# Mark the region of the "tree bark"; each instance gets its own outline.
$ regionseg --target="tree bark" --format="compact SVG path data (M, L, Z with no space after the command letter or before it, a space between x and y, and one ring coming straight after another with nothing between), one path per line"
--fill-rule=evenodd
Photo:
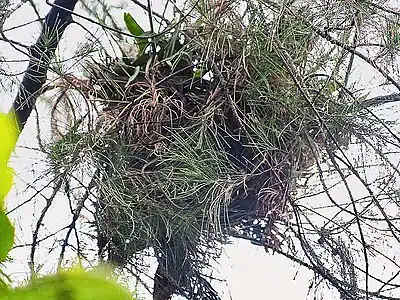
M34 45L30 47L30 59L29 64L25 73L12 109L15 113L21 132L24 127L37 99L42 92L42 88L46 81L50 62L53 57L60 40L66 28L72 21L71 10L72 12L78 0L55 0L51 9L45 18L44 26L38 39Z

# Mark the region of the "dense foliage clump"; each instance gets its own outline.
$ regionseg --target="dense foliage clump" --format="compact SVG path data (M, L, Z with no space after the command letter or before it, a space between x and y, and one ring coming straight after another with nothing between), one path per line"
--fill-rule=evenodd
M349 0L330 7L330 14L321 12L325 7L306 2L283 3L248 1L244 3L221 1L213 4L198 1L177 21L161 20L162 32L145 32L129 13L125 14L126 27L134 37L120 42L122 57L104 56L88 58L85 65L86 78L66 77L66 90L79 93L87 105L81 118L76 118L76 107L64 101L56 102L68 108L70 126L62 133L55 104L53 118L53 131L56 140L48 147L53 168L57 173L91 167L92 179L88 187L92 190L99 257L120 266L145 264L143 258L145 249L153 249L159 264L155 277L154 299L169 299L174 292L192 299L219 299L208 279L205 269L213 258L218 257L220 246L231 236L249 239L255 244L270 248L298 262L295 237L311 263L303 263L331 282L344 294L364 293L345 282L348 275L353 285L357 279L354 268L348 268L351 255L343 240L334 238L309 220L310 207L298 201L299 183L312 166L317 166L316 176L324 193L334 202L324 176L324 164L328 165L343 183L350 174L360 177L356 165L345 157L345 150L351 145L366 141L373 148L377 141L395 138L385 132L385 123L370 115L375 100L359 96L348 80L355 55L369 62L364 55L344 43L372 24L364 20L374 15L367 3L357 8ZM333 250L326 245L338 245L339 271L342 281L336 279L316 253ZM315 238L305 239L304 231L312 232ZM348 63L346 54L352 57Z

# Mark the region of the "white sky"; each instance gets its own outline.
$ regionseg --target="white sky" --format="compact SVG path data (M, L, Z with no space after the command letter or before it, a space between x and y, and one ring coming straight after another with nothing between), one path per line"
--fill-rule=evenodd
M255 246L244 240L233 240L233 244L224 247L224 253L219 261L219 267L222 277L228 281L218 286L223 294L222 300L232 299L236 300L253 299L282 299L301 300L306 299L311 273L278 255L266 254L262 248ZM32 188L25 192L28 184L34 181L43 169L42 156L34 151L25 149L21 146L37 147L35 118L32 116L21 136L13 163L18 175L15 186L8 200L9 210L25 200L34 192ZM45 199L39 196L36 204L26 205L11 215L17 224L18 243L30 241L33 226L45 203ZM27 260L28 248L17 248L11 254L16 261L8 266L6 272L19 281L25 280L28 271ZM85 41L85 34L75 25L68 28L58 51L67 58L76 48L79 44ZM67 225L70 220L65 212L69 211L68 204L61 198L57 198L58 203L50 214L52 220L46 220L47 225L51 224L58 228L63 224ZM9 38L28 44L33 42L37 38L39 31L38 26L34 24L8 33ZM22 8L15 13L7 22L7 26L17 25L35 19L33 12L29 5L25 4ZM37 259L42 262L44 270L52 270L59 253L40 252ZM363 64L359 64L358 71L359 75L355 75L355 79L362 74L364 83L375 82L374 72ZM22 55L1 42L0 47L2 55L10 59L26 59ZM44 136L49 128L47 114L49 109L45 103L39 101L38 105L41 114ZM16 89L10 89L2 98L7 100L0 104L0 108L4 110L9 106L16 93ZM139 16L140 9L130 10L140 24L147 24L147 18L143 13ZM339 299L337 293L331 290L326 289L322 299ZM388 93L379 88L371 89L371 96ZM24 70L27 63L15 64L11 65L14 70ZM43 15L48 9L43 2L39 7ZM86 22L81 21L88 29L92 26ZM123 16L122 11L118 17L122 23ZM107 1L111 3L120 3L120 1ZM151 299L142 294L145 299ZM309 294L310 299L314 296Z

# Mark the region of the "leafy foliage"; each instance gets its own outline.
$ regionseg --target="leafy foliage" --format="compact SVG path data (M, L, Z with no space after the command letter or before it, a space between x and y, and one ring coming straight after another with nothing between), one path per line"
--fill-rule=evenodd
M131 300L132 298L129 292L116 283L106 278L104 274L98 271L94 271L88 272L78 268L67 271L61 271L56 274L32 280L27 286L7 290L0 294L0 299L15 300L25 299L40 300L70 299L79 300L93 300L97 299L104 300L112 299L125 300Z
M14 228L11 223L9 219L6 215L4 211L0 211L0 228L2 233L2 237L0 241L0 261L4 261L7 257L8 253L12 246L14 242Z
M13 150L14 150L18 135L18 127L13 114L0 114L0 140L2 141L2 145L0 148L0 230L1 234L0 243L0 262L5 260L14 242L14 228L11 223L5 212L5 206L4 204L5 198L12 186L13 180L13 170L8 167L8 161Z
M124 20L127 28L131 34L137 36L135 39L139 48L139 53L142 55L146 49L149 44L148 40L147 39L149 38L140 38L141 35L145 35L146 34L144 31L131 15L130 13L125 12L124 15Z

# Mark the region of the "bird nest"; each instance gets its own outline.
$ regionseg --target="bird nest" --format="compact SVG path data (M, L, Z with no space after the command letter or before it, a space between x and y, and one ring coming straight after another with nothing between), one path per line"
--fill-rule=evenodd
M227 233L226 228L236 226L244 220L267 217L276 219L286 214L293 160L299 158L293 156L293 137L286 133L268 145L262 145L251 123L252 116L257 113L245 96L250 74L247 66L242 64L240 57L227 58L223 57L218 61L204 61L204 53L196 53L191 61L185 61L181 67L173 68L162 61L153 62L150 68L128 65L115 61L109 65L100 67L92 73L92 79L98 87L104 106L97 123L97 130L104 132L103 139L109 141L98 149L107 151L99 156L104 158L105 171L108 178L114 171L116 177L125 176L132 185L125 185L128 190L145 190L145 195L137 196L138 203L156 203L155 207L164 206L180 210L198 210L197 220L203 222L215 233ZM158 215L150 209L146 208L146 215ZM115 168L116 160L122 165ZM256 119L266 118L258 115Z
M104 62L94 61L88 63L89 77L85 82L69 77L70 84L101 107L96 122L85 141L85 145L92 151L98 173L96 184L98 190L97 209L98 244L101 257L106 253L112 262L123 265L132 261L141 250L152 247L155 251L160 262L158 275L174 285L173 289L190 294L195 290L189 286L202 286L203 290L197 292L214 294L205 282L201 271L217 253L215 243L224 242L228 235L253 235L245 229L256 220L262 220L262 230L255 238L260 244L280 247L284 236L277 231L276 222L286 224L290 217L289 204L299 175L317 159L319 146L330 147L322 121L343 145L348 142L348 137L331 117L335 110L340 111L342 103L325 107L326 98L332 96L316 90L325 84L321 78L313 77L301 79L302 90L290 70L304 65L304 51L310 51L313 44L313 34L305 32L303 24L282 18L275 33L271 33L269 25L260 21L256 27L243 27L240 22L223 21L212 23L187 24L178 30L153 39L137 57L125 57ZM313 94L313 105L308 102L307 94Z

